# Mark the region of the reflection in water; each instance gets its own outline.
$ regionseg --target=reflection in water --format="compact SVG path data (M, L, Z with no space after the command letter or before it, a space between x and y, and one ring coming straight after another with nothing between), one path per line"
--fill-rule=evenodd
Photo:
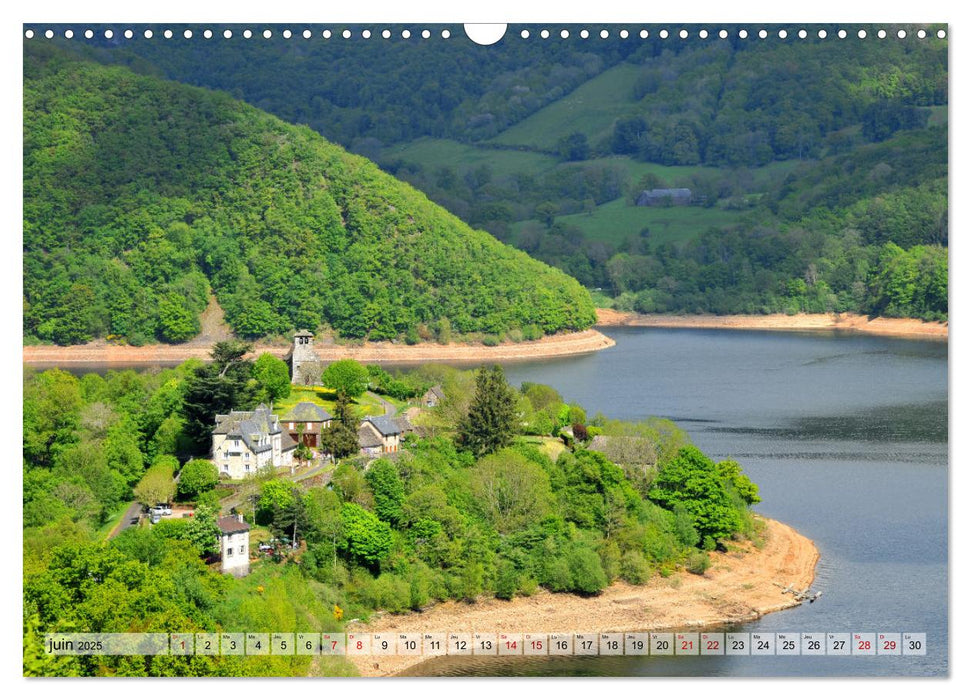
M834 440L850 440L880 443L889 442L919 442L934 443L947 442L947 401L934 401L925 403L875 407L869 411L837 416L812 416L797 418L786 427L712 427L707 429L714 432L746 433L791 440L816 440L822 438Z

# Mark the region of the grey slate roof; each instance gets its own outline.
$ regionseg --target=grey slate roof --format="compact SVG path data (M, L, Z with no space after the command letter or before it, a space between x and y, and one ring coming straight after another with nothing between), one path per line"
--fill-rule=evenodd
M232 411L227 415L217 415L213 434L225 434L228 438L242 439L249 449L255 453L260 453L272 449L271 444L258 445L260 437L274 435L282 432L278 417L270 413L270 409L265 404L261 404L253 411Z
M323 408L311 402L300 402L280 419L284 421L303 422L324 422L332 420L333 416Z
M691 190L688 188L654 188L656 189L646 190L642 192L642 196L645 195L652 198L671 197L691 197Z
M636 204L642 206L654 202L660 202L665 199L669 198L673 201L687 203L691 201L692 195L692 191L687 188L656 188L649 190L645 190L638 196Z
M297 445L297 442L293 440L287 432L284 432L281 437L281 452L287 452L295 449Z
M390 416L384 415L382 416L368 416L364 418L364 421L371 423L378 431L381 435L386 437L403 433L411 427L406 418L397 418Z
M383 443L373 426L366 423L362 423L357 432L359 444L361 448L375 448L382 447Z
M425 394L431 394L435 396L440 400L445 398L445 395L440 385L435 385L430 388Z

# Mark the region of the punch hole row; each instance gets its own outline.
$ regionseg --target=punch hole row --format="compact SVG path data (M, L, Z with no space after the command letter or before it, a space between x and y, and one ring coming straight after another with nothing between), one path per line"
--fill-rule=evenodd
M695 38L705 40L711 38L727 39L733 34L741 39L756 38L764 40L771 36L784 40L794 36L805 40L811 33L805 29L792 30L782 29L771 32L763 28L752 34L745 28L734 31L701 29L693 32L683 29L675 31L660 29L655 35L661 39L676 38L686 40ZM653 35L648 29L633 31L626 29L614 30L603 29L592 31L588 29L572 30L563 28L557 32L546 29L540 30L534 35L544 40L556 36L563 40L576 36L584 40L594 37L605 39L615 36L625 39L635 36L645 40ZM379 36L386 41L396 35L389 29L377 30L365 29L355 32L345 29L336 33L328 28L318 34L323 39L339 38L350 39L356 36L367 40ZM197 34L206 40L221 36L224 40L239 37L250 39L256 36L271 40L276 34L271 28L255 33L248 28L236 34L228 28L219 33L207 28ZM146 39L157 38L171 39L179 35L185 39L192 39L197 35L190 28L177 33L170 29L162 30L157 36L151 28L138 32L127 28L120 34L126 39L133 39L137 36ZM285 39L297 38L310 39L316 35L309 29L298 31L284 29L279 34ZM881 39L893 36L904 40L910 34L902 28L893 33L880 28L872 36ZM73 29L65 29L62 37L69 39L77 38L93 39L96 33L89 28L77 35ZM430 39L433 35L432 30L426 29L414 33L407 28L397 34L403 39L410 39L414 34L424 39ZM24 36L29 39L42 36L52 40L57 35L51 28L39 34L32 29L25 29ZM832 34L837 38L844 39L852 35L846 29L839 29ZM434 32L443 39L448 39L452 36L449 28ZM830 35L824 28L813 32L818 39L826 39ZM860 29L854 33L858 39L865 39L871 36L866 30ZM116 33L111 29L106 29L100 34L106 39L113 39ZM925 39L930 35L924 28L913 33L919 39ZM521 39L529 39L533 34L526 28L518 33ZM939 39L946 38L947 32L940 28L934 35Z

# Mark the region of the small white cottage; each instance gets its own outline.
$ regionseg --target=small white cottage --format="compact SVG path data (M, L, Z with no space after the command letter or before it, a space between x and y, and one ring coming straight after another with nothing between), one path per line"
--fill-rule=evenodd
M249 535L250 527L243 519L242 515L220 517L217 521L220 533L221 571L239 577L243 577L249 574Z

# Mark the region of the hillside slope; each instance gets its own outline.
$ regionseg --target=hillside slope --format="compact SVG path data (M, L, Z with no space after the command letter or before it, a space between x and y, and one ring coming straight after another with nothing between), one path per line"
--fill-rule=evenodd
M138 344L157 338L177 343L194 335L211 286L237 335L257 337L327 324L344 336L370 339L447 337L453 332L502 334L518 328L526 337L588 327L596 320L588 293L573 279L467 226L420 193L305 128L292 126L227 96L74 59L49 46L26 48L24 74L24 332L27 342L77 343L95 336L116 335Z

